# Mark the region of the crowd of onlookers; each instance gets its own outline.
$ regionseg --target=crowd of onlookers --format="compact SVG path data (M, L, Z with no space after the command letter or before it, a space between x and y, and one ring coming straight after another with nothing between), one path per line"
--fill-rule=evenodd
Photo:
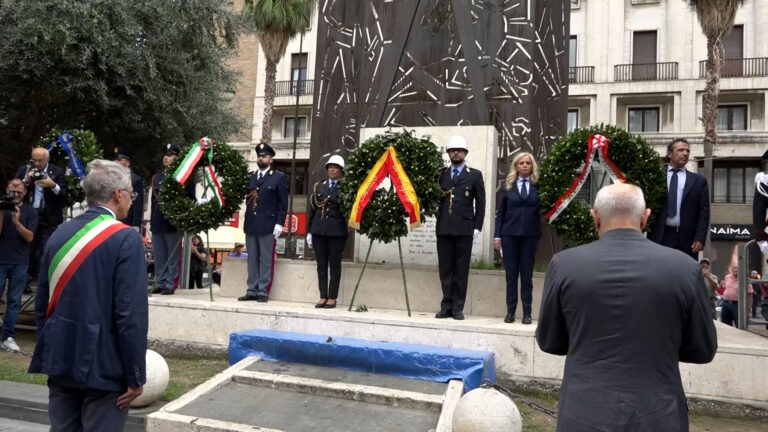
M709 289L710 302L713 318L720 319L723 323L734 326L738 326L738 306L739 296L738 263L732 263L728 268L728 273L721 279L711 273L711 261L707 258L703 258L700 262L702 273L704 277L705 284ZM762 282L762 278L757 270L751 270L749 277L753 282L747 284L747 309L748 318L768 320L768 279Z

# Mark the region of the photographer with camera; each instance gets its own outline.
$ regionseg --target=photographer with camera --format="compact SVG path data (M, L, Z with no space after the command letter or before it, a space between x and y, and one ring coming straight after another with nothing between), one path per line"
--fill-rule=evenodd
M18 179L13 179L8 182L5 196L0 196L0 297L8 280L8 289L6 307L2 328L2 348L11 351L21 350L14 339L16 322L20 310L22 294L27 281L27 271L29 256L29 246L33 239L38 223L38 215L31 206L23 202L26 192L23 182Z
M63 221L63 210L66 200L65 170L49 163L50 157L48 150L42 147L38 147L32 150L32 160L27 164L20 167L15 176L24 182L26 189L26 201L38 212L38 227L30 251L28 272L30 281L36 281L39 273L39 265L43 250L49 236Z

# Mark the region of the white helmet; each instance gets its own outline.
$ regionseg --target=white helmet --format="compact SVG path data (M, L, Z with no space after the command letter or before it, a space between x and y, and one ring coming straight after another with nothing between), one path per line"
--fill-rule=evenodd
M464 150L468 152L468 147L466 139L460 135L453 135L450 140L449 144L446 149L447 152L453 149L459 149Z
M326 163L326 165L325 163L326 169L328 165L333 164L337 165L343 169L344 169L345 165L344 158L339 155L332 155Z

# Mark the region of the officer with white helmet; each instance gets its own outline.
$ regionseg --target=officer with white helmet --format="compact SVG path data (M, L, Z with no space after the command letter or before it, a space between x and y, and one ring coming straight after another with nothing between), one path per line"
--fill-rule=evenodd
M485 193L482 173L476 169L472 169L464 163L469 150L466 139L459 135L453 135L446 149L452 164L444 170L439 179L442 196L436 223L438 265L443 295L440 311L436 314L436 318L452 318L458 320L464 320L463 310L467 291L468 278L473 238L477 236L482 228L485 210Z
M310 198L307 219L307 235L306 240L309 247L314 248L317 263L318 285L320 292L320 299L315 308L335 308L339 289L341 270L341 261L347 238L347 227L346 220L339 207L339 193L343 171L345 165L344 160L340 155L332 155L326 163L328 180L315 183ZM328 277L330 267L330 282Z

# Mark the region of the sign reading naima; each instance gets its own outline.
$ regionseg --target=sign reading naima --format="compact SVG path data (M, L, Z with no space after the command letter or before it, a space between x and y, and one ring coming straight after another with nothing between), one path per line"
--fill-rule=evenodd
M752 239L751 229L751 225L733 224L711 224L710 226L711 240L748 241Z

